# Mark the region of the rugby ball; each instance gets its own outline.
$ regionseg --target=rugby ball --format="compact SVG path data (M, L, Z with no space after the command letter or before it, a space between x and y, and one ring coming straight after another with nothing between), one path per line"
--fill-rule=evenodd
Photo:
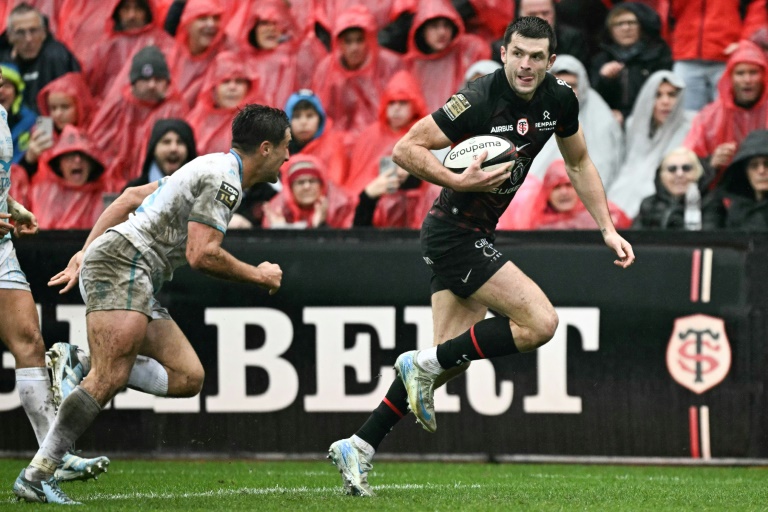
M511 141L503 137L494 135L481 135L473 137L461 142L452 148L444 158L443 165L450 170L457 173L461 173L475 161L483 151L488 151L488 155L481 165L482 170L490 172L504 166L509 166L514 160L516 156L516 147Z

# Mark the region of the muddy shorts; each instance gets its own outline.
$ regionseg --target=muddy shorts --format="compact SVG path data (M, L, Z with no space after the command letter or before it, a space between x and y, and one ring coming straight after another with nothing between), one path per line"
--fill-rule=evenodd
M155 298L151 275L151 269L139 251L122 235L114 231L108 231L93 242L86 251L80 273L80 291L86 306L86 314L93 311L128 310L140 312L152 319L170 319L168 312Z

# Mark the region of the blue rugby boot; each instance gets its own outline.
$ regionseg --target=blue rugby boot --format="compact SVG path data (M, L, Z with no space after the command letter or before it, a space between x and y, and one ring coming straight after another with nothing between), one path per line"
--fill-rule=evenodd
M32 481L26 479L25 474L26 468L21 471L14 484L13 491L19 500L30 502L63 504L66 505L78 505L82 503L70 499L60 488L58 480L53 475L46 480Z
M91 479L97 480L99 475L107 472L110 462L109 458L102 456L88 459L80 457L68 451L54 473L54 477L59 481L72 481L76 480L85 481Z
M394 368L401 379L408 393L408 407L414 414L419 424L430 433L436 432L436 421L434 407L434 392L436 379L441 373L432 373L419 366L417 362L418 351L414 350L402 354L397 358Z
M329 447L328 457L337 468L341 474L345 493L351 495L364 497L375 495L367 481L367 474L373 468L370 460L360 448L350 439L344 439L335 442Z
M51 371L52 375L52 390L56 408L58 409L63 401L75 388L82 380L86 374L83 363L81 361L81 355L84 356L84 352L74 345L68 343L58 342L53 345L46 353Z

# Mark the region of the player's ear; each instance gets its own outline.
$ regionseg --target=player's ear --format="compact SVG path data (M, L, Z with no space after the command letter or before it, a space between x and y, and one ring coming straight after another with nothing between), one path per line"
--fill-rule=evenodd
M273 149L273 145L267 139L260 144L259 148L261 156L265 157L268 156Z
M502 45L500 48L500 58L503 64L506 64L506 49L504 45L502 43Z
M556 60L557 55L556 54L552 54L549 59L547 66L547 71L549 71L552 67Z

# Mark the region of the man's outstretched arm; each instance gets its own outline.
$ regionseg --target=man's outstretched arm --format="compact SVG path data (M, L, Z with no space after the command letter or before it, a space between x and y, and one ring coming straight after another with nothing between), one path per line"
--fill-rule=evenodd
M271 296L277 292L281 286L282 272L279 265L268 262L264 262L255 267L239 260L221 247L224 233L206 224L190 220L188 224L188 236L186 252L187 259L191 267L211 276L231 281L252 283L268 290Z
M582 130L580 128L575 134L566 138L556 137L557 144L564 159L568 175L575 189L583 203L598 225L607 246L614 250L619 259L613 263L624 268L632 264L635 258L631 245L617 233L609 212L607 198L599 174L588 153Z

